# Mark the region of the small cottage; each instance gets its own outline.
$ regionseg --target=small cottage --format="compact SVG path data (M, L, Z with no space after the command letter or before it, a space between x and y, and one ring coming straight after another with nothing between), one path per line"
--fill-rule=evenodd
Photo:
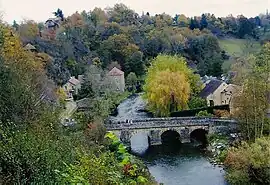
M110 71L109 70L108 77L109 78L112 88L115 89L117 91L124 92L125 90L125 81L124 72L119 69L115 67Z
M63 86L64 90L66 93L68 97L68 98L72 98L72 94L76 94L77 95L79 90L81 87L81 82L77 79L75 77L71 77L67 83Z
M205 87L204 88L200 93L200 97L206 99L207 101L208 106L222 105L222 93L221 93L227 86L227 84L226 83L219 80L213 79L215 80L211 80L205 83Z

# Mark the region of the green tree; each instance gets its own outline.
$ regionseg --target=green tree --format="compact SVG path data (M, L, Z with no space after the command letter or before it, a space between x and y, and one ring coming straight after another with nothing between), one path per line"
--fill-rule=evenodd
M126 78L126 83L128 87L134 90L137 84L138 80L138 79L135 73L133 72L131 72L131 74L130 72Z
M147 101L149 110L155 114L161 116L168 116L170 112L180 110L187 108L187 105L190 94L197 90L199 87L198 82L199 80L197 76L187 67L185 59L181 57L164 55L160 55L153 60L146 77L144 89L145 93L144 97Z
M202 35L200 36L191 38L189 41L189 45L188 52L191 58L195 61L197 61L197 67L200 75L204 76L205 75L220 76L222 73L222 65L224 61L222 57L221 49L217 38L211 35Z
M207 28L208 24L208 22L205 14L202 14L201 20L200 23L200 28L201 30L205 28Z
M183 14L180 14L177 18L177 22L179 26L184 27L188 27L189 23L189 21L187 17Z
M189 100L188 105L189 109L195 109L200 108L207 107L207 101L205 99L198 97L194 96Z
M259 55L251 58L252 62L248 65L249 69L245 69L245 73L241 74L243 78L235 77L241 82L242 86L242 90L235 99L234 103L238 110L235 113L236 118L240 121L242 132L248 140L253 141L258 137L262 137L266 128L269 128L269 123L267 120L266 113L269 109L269 101L270 85L269 87L270 71L269 67L270 45L268 44L263 47L263 48Z

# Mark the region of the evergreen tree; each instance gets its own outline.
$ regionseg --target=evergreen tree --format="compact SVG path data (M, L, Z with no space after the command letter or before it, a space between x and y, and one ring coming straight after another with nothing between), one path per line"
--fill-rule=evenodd
M17 24L17 23L14 19L12 27L15 28L16 32L19 28L19 24Z
M202 31L205 27L206 29L208 25L207 19L205 15L206 14L202 14L202 15L200 23L200 28Z
M192 18L190 19L190 23L189 28L192 30L199 28L199 24L195 16L194 18Z

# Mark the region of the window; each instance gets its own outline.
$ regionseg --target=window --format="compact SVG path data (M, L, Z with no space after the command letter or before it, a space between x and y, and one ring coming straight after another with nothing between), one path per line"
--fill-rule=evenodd
M209 101L210 105L210 106L214 106L214 101L212 100Z

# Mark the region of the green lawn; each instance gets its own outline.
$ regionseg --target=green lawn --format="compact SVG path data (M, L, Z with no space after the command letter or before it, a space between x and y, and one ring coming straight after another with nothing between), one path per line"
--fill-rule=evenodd
M235 39L232 38L228 39L219 39L219 43L221 48L227 52L230 56L233 56L237 57L242 56L248 53L255 53L259 50L261 46L260 46L259 42L246 40L247 39ZM231 63L232 65L233 60L225 60L222 67L225 73L229 71L230 69Z
M235 39L231 38L233 39L220 39L219 42L222 49L226 51L229 55L234 56L241 56L245 51L250 50L248 51L252 50L252 52L255 52L259 50L260 46L259 42L253 41L249 41L245 39ZM252 47L249 46L253 45L252 46Z

